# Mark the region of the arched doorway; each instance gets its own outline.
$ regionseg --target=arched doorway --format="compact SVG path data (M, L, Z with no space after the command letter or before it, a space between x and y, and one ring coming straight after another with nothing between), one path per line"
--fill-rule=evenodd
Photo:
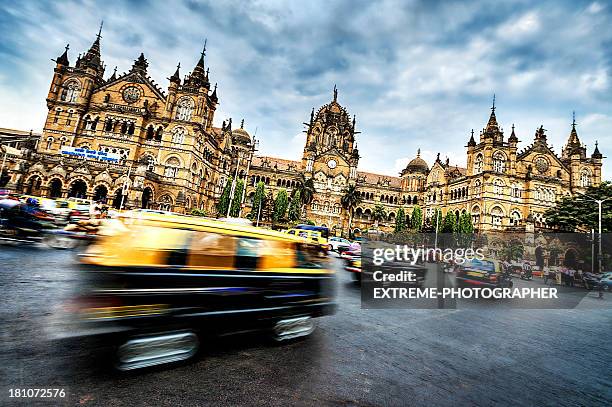
M151 199L153 195L152 189L150 187L146 187L143 191L142 197L141 208L144 209L150 209L151 205Z
M123 193L122 192L122 188L118 188L115 193L114 196L112 206L116 209L120 209L120 208L122 204Z
M49 187L49 197L52 198L60 198L62 194L62 181L56 178L50 182Z
M540 271L541 270L542 270L544 266L544 252L542 248L542 247L539 246L535 249L536 265Z
M68 194L68 197L82 198L86 198L87 192L87 184L82 180L75 180L71 185L70 190Z
M107 200L108 190L105 185L100 185L95 188L94 192L94 196L93 200L96 202L101 202L106 203Z
M565 266L572 269L576 269L577 267L577 259L576 250L571 248L565 252L563 264Z
M30 195L39 196L40 194L40 190L42 182L42 180L40 176L35 175L30 178L26 188L26 194Z

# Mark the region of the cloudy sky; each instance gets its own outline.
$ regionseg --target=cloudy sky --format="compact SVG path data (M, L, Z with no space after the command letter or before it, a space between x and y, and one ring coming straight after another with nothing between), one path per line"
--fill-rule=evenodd
M437 152L459 166L465 164L465 146L472 128L477 132L486 125L493 93L497 95L497 116L508 137L513 122L522 147L529 145L537 126L543 124L557 154L569 135L572 113L575 109L579 135L591 153L597 139L604 155L612 155L612 2L596 1L376 1L209 1L111 1L100 2L90 1L29 1L0 3L0 127L41 130L46 112L45 99L53 71L51 59L57 57L68 42L71 63L90 46L103 19L102 54L109 76L116 65L120 73L127 70L142 51L148 59L150 76L165 87L178 62L189 71L197 61L204 39L208 39L207 61L213 82L219 82L220 105L216 117L216 126L231 116L236 124L244 117L247 129L261 140L260 153L292 159L300 158L304 142L303 124L312 109L330 101L334 84L338 86L340 103L357 116L358 144L361 154L360 169L394 175L421 149L423 157L431 164ZM604 178L612 179L612 169L604 167Z

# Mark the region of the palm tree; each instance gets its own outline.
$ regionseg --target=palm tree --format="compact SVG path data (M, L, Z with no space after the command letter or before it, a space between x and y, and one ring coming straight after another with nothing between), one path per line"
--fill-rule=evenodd
M362 199L360 194L355 185L351 184L343 190L343 195L341 199L341 203L344 208L348 210L349 214L348 231L347 237L350 237L351 233L351 226L353 218L353 212L355 207L360 204Z
M376 204L373 210L372 214L372 218L375 222L375 227L378 227L378 222L382 220L385 220L387 215L385 209L382 204Z
M304 213L304 206L310 204L314 198L315 191L314 182L313 178L306 178L304 173L300 173L301 177L293 191L292 194L297 194L299 191L299 195L301 202L301 207L300 214Z

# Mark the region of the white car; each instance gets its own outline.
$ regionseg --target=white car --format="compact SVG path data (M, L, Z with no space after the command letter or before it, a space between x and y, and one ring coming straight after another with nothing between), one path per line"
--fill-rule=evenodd
M330 237L328 240L331 250L340 253L340 252L348 250L351 244L352 243L348 240L340 237Z

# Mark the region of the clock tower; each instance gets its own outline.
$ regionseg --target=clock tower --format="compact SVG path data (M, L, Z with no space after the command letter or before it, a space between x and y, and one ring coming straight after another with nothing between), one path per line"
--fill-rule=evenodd
M347 184L356 182L359 155L355 143L355 135L359 133L355 131L355 116L351 119L345 108L338 103L338 91L334 85L332 101L320 108L316 113L312 110L309 124L305 122L307 136L302 161L302 165L306 172L306 176L314 178L317 190L342 190Z

